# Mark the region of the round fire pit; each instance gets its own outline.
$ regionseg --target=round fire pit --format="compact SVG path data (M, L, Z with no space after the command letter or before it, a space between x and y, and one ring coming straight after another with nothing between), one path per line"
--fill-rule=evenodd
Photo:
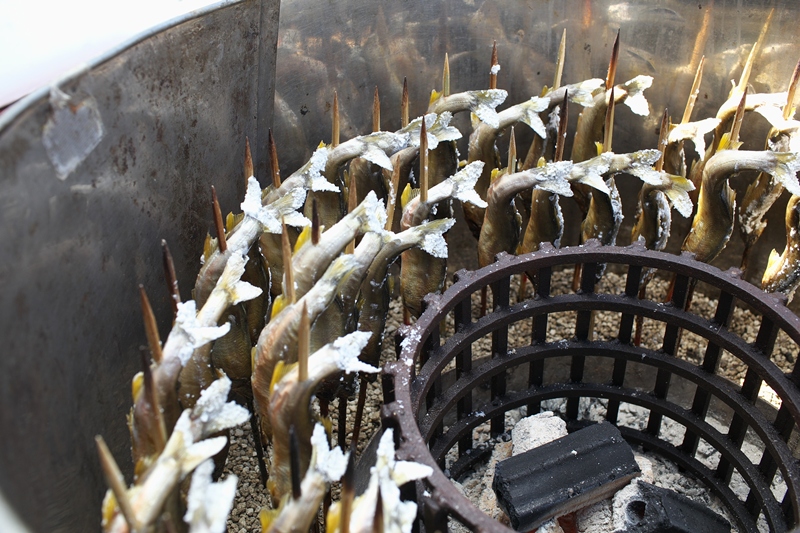
M430 527L443 528L448 516L475 531L497 531L504 528L472 503L450 482L489 456L473 436L476 427L489 423L492 436L507 432L505 412L525 407L528 415L540 412L544 401L563 398L569 431L606 420L617 426L628 443L676 463L680 469L699 478L724 505L739 531L756 531L761 513L771 531L785 531L800 524L800 469L793 454L796 427L800 417L800 376L796 367L786 375L770 358L776 338L782 330L795 343L800 345L800 319L779 299L739 279L736 271L723 272L686 255L679 256L649 251L636 244L625 248L588 245L557 250L547 246L537 253L517 257L502 254L494 264L474 272L458 271L453 285L441 296L428 296L426 310L415 325L402 328L398 334L398 360L384 367L382 425L395 428L399 458L429 464L435 471L427 480L405 488L407 497L418 501ZM638 298L641 278L648 268L675 281L670 299L667 303ZM714 316L701 316L684 309L690 286L704 282L703 291L715 295L718 302ZM571 267L582 263L579 291L555 295L550 294L551 274L562 267ZM637 315L661 327L660 347L651 349L631 342ZM754 340L745 338L728 328L735 307L747 308L759 323ZM537 279L535 297L511 304L511 277L527 272ZM598 312L614 316L620 325L615 340L592 339L593 320ZM604 294L596 292L596 275L604 265L624 274L625 286ZM704 345L704 354L697 363L676 357L683 334L696 334ZM553 338L547 319L555 313L574 315L575 326L572 338ZM621 405L630 404L649 412L642 430L617 423ZM734 357L747 367L743 383L735 383L718 373L722 357ZM520 322L532 322L530 340L523 346L509 345L509 328ZM488 286L491 304L485 317L473 317L473 300ZM578 407L586 399L603 401L605 415L593 419ZM697 450L700 444L718 451L718 461L712 464ZM686 428L678 441L662 430L667 423ZM742 450L745 441L763 451L756 459ZM478 341L491 338L491 352L479 354ZM771 405L759 400L761 389L774 391ZM647 371L654 379L636 378ZM552 371L560 363L566 372Z

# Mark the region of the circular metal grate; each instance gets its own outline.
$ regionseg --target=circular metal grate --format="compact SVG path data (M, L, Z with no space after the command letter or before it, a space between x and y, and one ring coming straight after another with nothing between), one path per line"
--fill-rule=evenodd
M425 311L416 324L400 329L397 339L398 359L384 368L382 424L395 429L399 458L429 464L435 471L427 480L405 488L405 496L419 502L429 529L445 529L448 516L476 531L510 531L480 511L450 482L489 455L473 438L473 429L488 422L493 436L506 432L505 412L525 406L528 414L538 413L544 400L565 399L567 426L572 430L604 419L617 425L621 403L631 404L650 411L644 429L618 426L627 442L664 457L698 478L725 504L739 531L755 531L761 513L772 531L784 531L800 524L800 471L791 446L800 416L800 369L785 374L769 359L780 331L800 346L800 319L785 306L785 301L739 279L737 271L722 272L685 254L679 256L649 251L636 244L625 248L589 245L564 249L544 248L539 252L518 257L501 254L496 263L475 272L459 271L452 286L442 295L427 296ZM641 276L648 268L675 278L671 301L663 303L638 298ZM701 316L683 308L691 286L698 281L719 292L714 316ZM553 270L582 263L580 289L575 293L550 295L550 283ZM630 342L636 315L660 324L662 335L659 349L647 349ZM727 328L736 306L749 309L757 321L757 335L751 342ZM511 304L510 279L525 272L535 273L538 279L535 297ZM604 263L624 272L625 286L614 293L596 293L596 274ZM593 315L602 310L618 317L619 331L614 340L592 340ZM704 344L704 355L697 364L677 357L682 330L698 335ZM557 312L574 314L574 337L559 339L548 338L548 317ZM734 383L718 374L718 365L725 351L748 368L742 384ZM509 346L509 327L522 321L532 321L530 342L523 346ZM492 302L488 315L473 319L472 298L489 286ZM600 399L605 407L604 418L593 420L579 409L581 399ZM660 431L668 418L686 429L680 442L667 440ZM638 364L648 368L655 377L648 386L632 382L630 369ZM553 381L544 367L556 360L566 361L568 377ZM767 408L757 399L763 384L772 389L779 400L780 408ZM714 466L697 452L701 439L720 453ZM491 338L491 353L479 358L472 352L477 340ZM746 437L764 452L754 461L742 449ZM678 399L669 391L681 382L690 384L689 398ZM720 406L729 413L722 422L711 423L713 406ZM734 478L747 484L747 494L736 493L731 485ZM452 332L443 326L450 320Z

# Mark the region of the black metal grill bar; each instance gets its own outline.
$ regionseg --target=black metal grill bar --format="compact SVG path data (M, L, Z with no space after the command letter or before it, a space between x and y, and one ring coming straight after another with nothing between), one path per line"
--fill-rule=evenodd
M493 305L493 312L495 313L502 309L508 309L509 305L510 281L510 277L504 277L491 285L492 289ZM493 358L506 357L508 350L508 328L499 328L492 331L492 339L491 346ZM491 384L491 395L492 399L499 398L506 394L506 376L500 375L492 377ZM504 432L504 415L491 420L490 435L496 436Z
M726 379L700 371L692 364L655 351L648 351L614 342L598 342L590 345L573 341L565 343L554 343L521 348L509 356L507 363L518 366L536 359L543 360L554 357L560 357L571 352L580 353L609 358L621 358L664 369L710 391L752 427L765 446L765 455L769 455L782 465L782 474L789 490L795 491L800 485L800 475L786 466L794 463L792 452L778 432L756 406L739 401L739 394ZM445 394L437 400L419 424L421 435L427 440L431 427L440 425L445 415L462 394L473 389L481 379L498 372L499 361L486 359L471 373L463 375L450 386ZM454 424L432 448L432 454L437 460L452 447L454 440L462 438L489 416L489 412L497 409L497 405L506 405L505 399L498 399L478 407L478 412L484 412L483 417L473 413L464 417ZM666 411L662 408L654 411L681 422L677 417L691 412L662 399L654 398L645 392L637 391L637 395L647 395L662 406L667 404L672 410ZM591 384L558 384L554 390L562 392L574 389L581 390L585 387L614 387L609 385ZM538 390L551 390L554 386L523 390L538 403ZM692 425L684 424L687 429L708 440L704 434L694 430ZM740 451L739 447L725 438L728 447ZM626 401L614 393L608 399L618 401ZM693 414L693 420L705 420ZM765 485L769 485L772 479L770 475ZM516 391L506 396L522 394Z
M546 342L549 315L547 313L535 316L532 320L532 335L531 344L542 343ZM535 299L547 299L550 295L550 285L552 273L552 269L548 267L539 270L534 277L537 281ZM543 383L544 373L544 367L543 362L537 361L529 363L529 375L528 386L539 386ZM532 414L539 412L539 405L532 403L527 406L527 413Z
M800 392L778 368L762 355L753 353L752 347L737 335L725 329L714 328L710 321L670 306L647 301L632 302L625 296L602 294L593 295L590 300L581 295L567 294L552 297L545 300L529 300L498 311L475 321L462 332L453 335L429 357L429 361L411 385L413 404L417 407L420 395L425 395L446 366L453 359L448 354L458 353L467 345L502 326L529 318L543 312L548 313L567 311L575 311L591 305L596 310L624 313L636 312L646 317L661 321L704 336L744 362L765 380L781 398L796 421L800 420Z
M471 299L466 299L458 303L454 310L454 326L456 332L463 332L471 322ZM456 355L456 378L460 377L466 372L470 372L472 368L472 345L468 344ZM464 396L457 404L457 417L460 419L472 412L472 395L471 393ZM463 455L468 449L472 448L472 441L471 436L469 438L465 437L459 441L459 454Z
M713 323L720 327L727 327L733 312L733 298L729 293L720 293ZM721 355L722 349L712 342L708 342L702 364L700 368L704 371L712 374L716 373ZM695 392L691 411L703 419L707 414L711 398L709 391L699 387ZM700 438L687 430L681 447L685 452L694 455Z

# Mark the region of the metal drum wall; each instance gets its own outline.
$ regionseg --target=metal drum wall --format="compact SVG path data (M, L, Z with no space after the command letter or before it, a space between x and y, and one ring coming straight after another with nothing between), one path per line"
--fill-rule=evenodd
M245 136L249 136L259 177L267 174L266 133L271 120L279 3L275 0L226 1L155 28L98 61L17 103L0 117L0 235L6 245L0 257L0 333L5 351L0 363L0 491L28 527L36 531L96 531L99 526L101 501L105 488L96 453L94 436L101 433L130 474L130 440L124 417L131 404L130 379L139 368L143 333L137 284L143 284L153 302L162 332L168 330L170 313L161 257L161 239L168 241L180 280L193 280L198 267L198 254L211 219L210 186L215 184L224 210L237 210L244 193L242 170ZM1 528L12 527L0 517ZM183 298L191 298L184 285Z

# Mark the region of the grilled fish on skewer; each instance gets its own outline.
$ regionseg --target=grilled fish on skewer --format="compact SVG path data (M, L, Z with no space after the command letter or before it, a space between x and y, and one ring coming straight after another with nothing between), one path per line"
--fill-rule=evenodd
M726 245L733 230L733 218L735 206L735 194L728 184L728 179L734 174L743 170L753 170L769 173L793 194L798 194L800 191L795 174L800 167L800 159L796 153L778 153L767 151L745 151L723 150L718 152L706 162L702 178L702 187L698 201L697 212L693 220L692 227L683 244L683 250L693 252L699 261L710 262L719 254Z
M178 483L201 463L217 453L225 444L226 439L222 437L207 438L218 432L245 422L249 416L246 409L226 400L230 389L230 381L223 377L215 382L204 391L194 408L184 410L163 450L147 471L140 476L134 486L122 493L108 491L103 504L104 530L108 532L126 532L136 530L145 530L159 518L165 502L177 487ZM126 500L131 505L123 504L134 514L138 527L129 525L123 516L117 512L116 502ZM114 461L100 445L101 459L105 465Z
M551 192L571 196L571 191L567 180L573 167L572 162L561 162L545 164L545 166L512 174L506 174L498 178L492 183L487 192L487 206L478 244L478 259L481 267L493 263L497 254L502 251L515 253L518 243L521 222L513 204L513 198L519 192L529 188L538 187Z
M742 261L742 270L746 268L750 250L765 229L766 225L764 218L767 212L783 191L783 186L767 174L761 173L756 180L748 186L740 208L739 217L739 226L745 245ZM798 62L793 73L783 110L779 117L776 109L772 107L763 107L758 109L773 125L768 135L766 148L779 152L800 152L800 122L792 119L794 112L794 98L800 76L800 62Z
M311 455L310 464L300 485L300 498L296 499L290 496L281 502L281 506L275 511L261 510L260 517L263 533L288 533L298 531L307 531L316 519L319 507L324 497L329 484L339 480L345 471L349 455L343 453L339 447L330 450L326 433L322 425L316 423L311 439Z
M335 296L335 290L339 282L354 266L354 258L350 255L342 255L333 261L323 275L305 295L294 303L289 303L270 320L260 334L258 342L253 351L253 367L252 382L253 392L262 427L262 434L269 439L271 435L268 416L270 387L275 366L280 360L287 364L295 363L297 356L297 338L303 304L307 306L309 316L312 322L332 301Z
M519 253L530 253L538 250L541 242L548 242L560 248L560 240L563 234L563 218L559 201L559 195L538 189L533 189L531 193L531 207L527 225L519 249ZM559 107L556 129L556 143L553 162L562 161L567 123L568 101L565 97L564 103ZM528 170L524 165L522 170Z
M353 501L349 524L349 533L372 533L376 530L375 526L376 508L380 507L383 516L377 528L388 533L410 533L417 511L415 502L401 502L399 487L411 481L423 479L432 474L433 470L429 466L409 461L396 461L395 456L393 429L386 429L381 437L378 447L375 466L371 470L371 474L367 490ZM328 515L328 522L334 526L328 529L329 533L340 531L339 524L340 506L337 502L332 505Z
M446 261L440 256L445 254L436 254L440 257L432 256L427 252L417 249L409 249L403 253L403 259L401 265L401 291L404 307L411 315L418 317L421 312L421 300L427 293L440 291L443 285L446 272ZM440 184L427 191L427 198L423 199L421 194L405 202L401 226L404 230L419 225L430 217L433 206L452 198L458 199L465 203L485 204L473 190L483 165L480 161L470 164Z
M356 236L370 231L381 233L386 222L386 216L382 201L378 200L374 192L370 191L363 202L337 223L322 233L318 244L307 241L296 250L292 258L292 267L296 294L298 298L302 297L316 282L334 258L339 255Z
M162 349L162 361L153 371L154 382L168 431L173 427L178 415L177 380L183 366L190 358L194 350L225 334L228 328L216 325L225 309L230 305L256 297L261 293L260 289L240 280L247 259L238 252L230 258L215 287L211 292L202 308L197 313L195 301L191 300L180 304L175 323ZM145 431L141 431L142 426L151 414L144 399L140 398L134 404L131 420L131 429L134 460L152 455L156 446Z
M800 196L793 195L787 205L785 220L787 239L787 243L783 253L779 255L776 250L772 249L762 280L762 288L768 292L780 292L786 295L790 300L800 283L800 231Z
M300 382L298 366L287 367L282 362L276 367L270 399L269 415L273 432L273 459L271 467L270 488L273 502L277 504L291 489L291 479L289 455L289 427L293 425L298 439L301 475L305 475L311 460L311 436L313 425L310 401L316 387L323 380L343 371L347 373L356 372L378 372L378 369L360 361L358 356L369 339L370 333L358 331L329 343L308 358L308 378Z

